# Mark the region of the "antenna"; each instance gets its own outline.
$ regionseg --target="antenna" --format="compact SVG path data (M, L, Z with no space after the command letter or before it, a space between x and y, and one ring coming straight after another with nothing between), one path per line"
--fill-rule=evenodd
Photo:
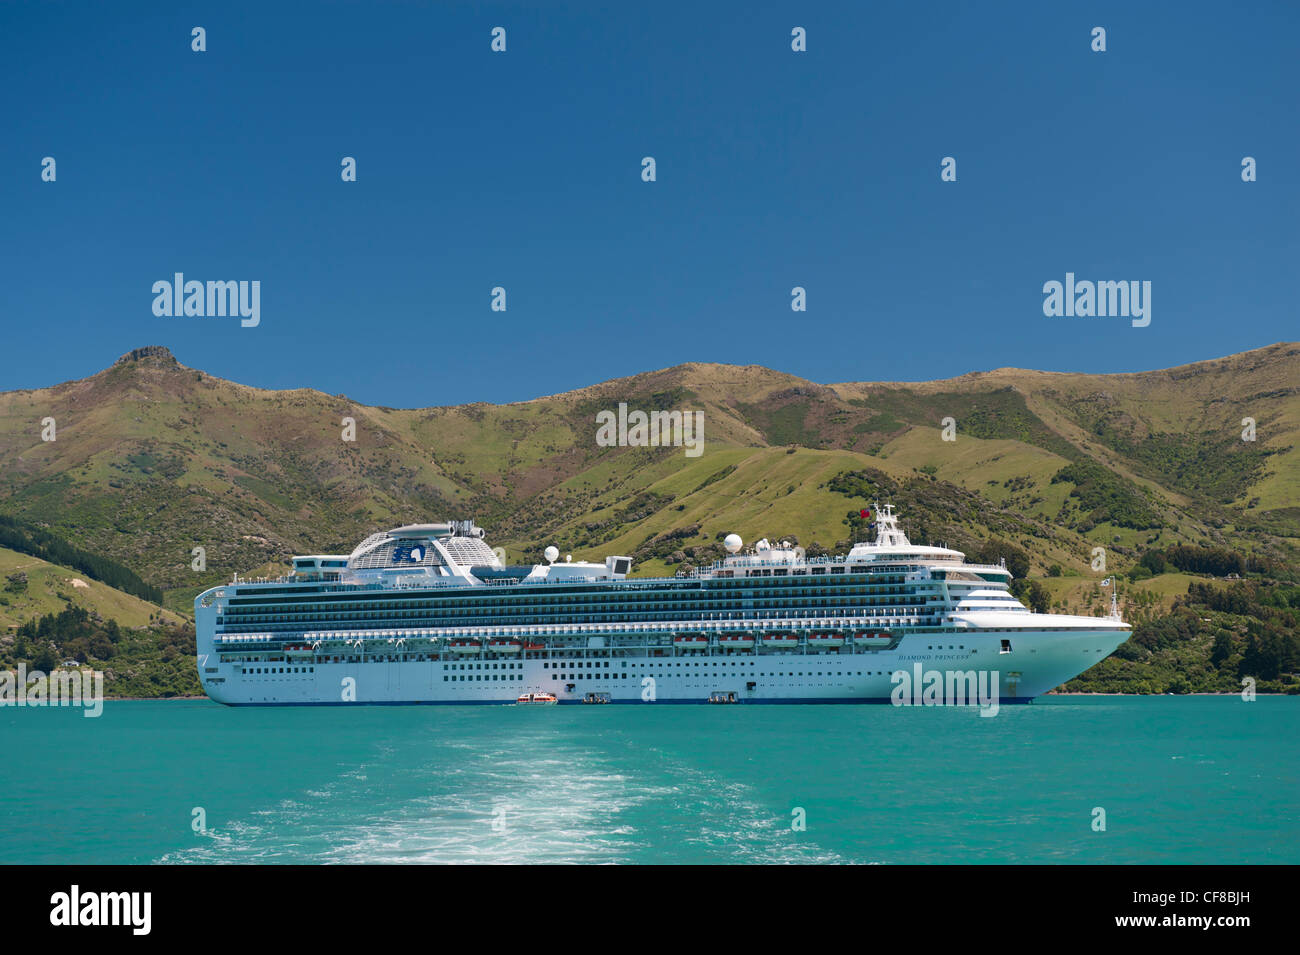
M1109 618L1115 620L1121 620L1118 604L1118 589L1113 575L1106 578L1100 582L1100 586L1104 588L1111 588L1111 597Z

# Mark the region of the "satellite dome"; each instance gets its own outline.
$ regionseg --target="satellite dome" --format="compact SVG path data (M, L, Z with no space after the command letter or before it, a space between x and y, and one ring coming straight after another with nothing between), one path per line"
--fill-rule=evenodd
M724 546L729 553L734 554L740 550L743 544L742 538L738 534L732 533L726 536L724 540Z
M559 557L559 550L553 545L547 547L544 552L544 556L548 563L554 562Z

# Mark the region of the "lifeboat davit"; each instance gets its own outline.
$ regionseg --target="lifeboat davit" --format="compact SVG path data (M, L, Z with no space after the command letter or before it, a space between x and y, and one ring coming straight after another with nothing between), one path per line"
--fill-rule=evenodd
M810 634L808 638L809 646L819 649L838 649L844 645L845 640L842 635L834 633L824 633L820 634Z
M503 654L518 654L523 647L522 641L505 639L495 639L489 642L489 649L493 652Z
M483 647L481 643L473 640L456 640L451 642L449 649L456 654L477 654L483 652Z
M797 647L799 643L799 639L796 635L788 633L765 633L762 638L761 642L763 647L781 649L792 649Z
M718 639L718 644L720 648L733 650L742 649L752 649L755 644L754 638L748 634L723 634Z
M704 650L708 648L709 644L709 638L702 634L683 634L675 637L673 641L675 647L684 650Z

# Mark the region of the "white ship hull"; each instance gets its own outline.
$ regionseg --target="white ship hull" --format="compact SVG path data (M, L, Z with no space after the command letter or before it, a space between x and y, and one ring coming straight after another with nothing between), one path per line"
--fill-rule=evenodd
M331 663L291 660L253 664L200 662L205 688L213 700L230 705L513 704L522 692L550 692L562 703L582 703L586 693L606 693L615 703L707 703L712 693L733 692L741 703L808 703L889 702L899 682L894 673L915 674L918 663L923 671L988 673L996 682L999 703L1026 702L1064 683L1106 657L1128 637L1128 629L1018 631L1000 629L992 632L908 636L893 650L846 652L737 652L708 656L697 654L652 657L628 651L626 656L588 658L579 666L576 653L559 651L543 659L482 658L471 662L458 659L388 660ZM1001 652L1001 640L1010 639L1012 650ZM1061 618L1083 623L1091 618Z

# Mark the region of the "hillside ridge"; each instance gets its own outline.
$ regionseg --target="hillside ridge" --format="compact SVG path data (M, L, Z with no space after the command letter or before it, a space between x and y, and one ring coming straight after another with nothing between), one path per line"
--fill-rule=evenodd
M662 573L715 556L719 535L734 530L749 539L776 534L833 550L861 532L849 518L866 494L891 494L910 530L975 547L997 534L1013 534L1039 574L1055 563L1073 574L1089 572L1092 548L1103 545L1121 567L1131 566L1147 548L1186 542L1229 547L1273 560L1292 559L1300 542L1300 344L1281 344L1159 371L1099 375L995 369L932 382L823 384L762 366L688 362L522 401L402 409L373 406L306 387L279 391L231 382L183 364L164 345L133 348L95 375L42 389L0 393L0 511L119 563L166 592L166 606L185 613L195 591L233 575L277 570L292 553L346 551L371 531L414 521L474 517L514 560L534 559L549 542L599 558L615 552L633 554L639 573ZM698 457L681 446L604 447L596 439L596 415L622 403L639 410L699 410L705 423ZM1242 441L1242 419L1256 421L1257 441ZM43 440L41 421L57 421L57 440ZM206 555L202 569L193 569L196 546Z

